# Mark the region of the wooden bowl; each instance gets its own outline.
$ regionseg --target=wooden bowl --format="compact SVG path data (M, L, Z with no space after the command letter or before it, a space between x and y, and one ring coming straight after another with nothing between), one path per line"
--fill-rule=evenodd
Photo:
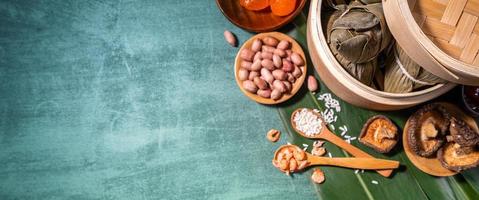
M281 103L289 99L297 93L303 84L307 73L307 64L305 55L301 47L294 39L287 35L282 33L276 32L270 32L266 33L261 33L254 36L247 40L242 46L239 50L235 60L235 78L238 85L241 90L246 96L255 101L262 104L271 104L269 105ZM284 94L281 98L277 100L273 100L269 98L264 98L246 91L243 87L242 84L243 81L239 80L238 73L241 66L242 59L239 57L241 51L245 48L251 48L252 42L257 38L261 39L267 36L271 36L279 40L286 40L290 42L292 51L297 53L305 60L304 70L301 77L297 78L292 87L292 91L288 94Z
M307 0L296 0L296 8L290 15L282 17L273 15L269 7L260 11L251 11L244 8L240 5L239 0L216 0L217 5L225 17L229 19L233 24L249 31L256 32L266 32L276 30L290 22L299 14L300 14Z
M452 89L456 85L452 83L440 84L418 91L407 93L390 93L376 90L363 84L350 75L339 63L331 52L326 40L321 24L322 0L312 0L311 2L307 28L307 41L311 59L322 81L338 96L342 99L352 104L357 106L374 110L397 110L413 106L435 98L443 94Z
M416 62L427 70L444 79L457 83L468 85L479 85L479 57L477 53L479 52L479 4L472 1L461 0L452 1L415 0L399 1L383 0L383 6L388 25L392 33L397 41L406 53Z
M434 176L451 176L457 174L457 172L452 171L443 167L440 162L436 157L427 158L416 155L411 149L408 142L407 131L408 133L410 119L408 119L403 129L403 138L402 136L404 150L407 156L412 163L419 169L424 172ZM457 107L449 103L439 103L442 105L454 116L465 121L467 124L477 131L479 130L477 125L474 119L466 114Z

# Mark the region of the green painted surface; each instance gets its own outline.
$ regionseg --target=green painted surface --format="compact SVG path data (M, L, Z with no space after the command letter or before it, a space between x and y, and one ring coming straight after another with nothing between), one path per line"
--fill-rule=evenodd
M277 109L253 103L241 94L234 81L232 66L237 49L229 47L223 40L223 29L231 29L242 42L252 35L235 27L224 18L212 0L86 1L28 1L2 0L0 7L0 199L241 199L308 199L316 197L316 191L306 174L289 178L274 170L270 162L273 151L279 144L272 145L265 140L265 132L272 127L284 130ZM281 143L286 143L284 136Z

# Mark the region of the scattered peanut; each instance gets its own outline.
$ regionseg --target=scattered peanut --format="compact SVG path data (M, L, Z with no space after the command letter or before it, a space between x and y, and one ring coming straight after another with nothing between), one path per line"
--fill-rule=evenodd
M293 63L299 66L300 66L304 65L304 61L303 59L298 53L294 52L291 55L291 59Z
M232 46L235 47L237 46L237 41L233 33L227 30L225 30L224 33L225 40Z
M261 52L261 55L262 59L272 59L273 55L272 53L266 52Z
M274 79L273 75L271 73L268 69L264 68L262 68L260 72L261 72L261 76L265 79L264 80L271 84L273 83Z
M253 81L258 88L262 90L264 90L268 89L268 85L265 80L264 80L259 77L254 77Z
M261 56L262 52L258 52L260 51L256 52L253 58L253 61L260 60L262 59L262 54Z
M281 98L282 96L282 92L278 91L280 90L274 89L273 89L271 93L271 94L270 98L274 100L277 100Z
M317 90L318 89L318 85L317 81L314 76L310 75L308 78L307 82L307 86L310 91L313 92Z
M280 138L281 133L280 131L275 129L272 129L268 131L267 135L267 139L271 141L272 142L277 142Z
M281 68L283 64L282 61L281 57L275 54L273 56L273 63L276 68Z
M302 72L299 67L295 66L294 67L294 71L293 69L292 75L296 78L297 78L301 77L302 73Z
M279 41L275 38L267 36L266 38L265 36L262 40L264 44L272 47L276 47L278 45Z
M248 80L254 80L254 77L259 77L260 76L259 72L255 71L252 71L249 73Z
M326 149L323 147L318 147L314 146L311 152L312 155L318 156L322 156L326 153Z
M258 71L260 70L262 66L261 63L262 61L259 59L256 60L251 64L250 69L253 71Z
M261 66L271 71L274 70L274 65L272 60L268 59L263 59L261 62Z
M240 58L242 58L244 60L248 61L252 61L255 53L249 49L246 49L246 48L242 50L240 54Z
M318 183L316 184L320 184L324 182L325 181L325 177L323 171L318 168L316 168L312 174L311 178L313 182Z
M270 98L271 94L271 90L269 89L264 90L260 89L257 91L257 93L258 95L264 98Z
M286 72L291 72L295 69L294 68L293 64L289 61L285 59L283 59L282 62L282 70Z
M273 77L277 80L281 80L282 81L287 79L287 75L284 71L280 70L276 70L272 71L272 73Z
M273 88L274 90L278 90L281 94L282 93L286 92L286 87L282 81L278 80L274 80L273 83Z
M281 40L277 46L278 49L285 50L289 48L289 44L290 44L289 42L285 40Z

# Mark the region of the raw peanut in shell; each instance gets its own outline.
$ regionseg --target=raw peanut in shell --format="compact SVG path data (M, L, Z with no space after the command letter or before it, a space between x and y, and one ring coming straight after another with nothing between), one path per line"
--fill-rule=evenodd
M259 89L257 92L257 96L258 95L261 97L266 98L270 98L271 94L271 90L270 89L264 90Z
M304 61L303 59L298 53L294 52L291 55L291 59L293 63L299 66L304 65Z
M256 85L255 85L253 81L249 80L245 80L247 81L243 81L243 88L247 91L252 93L256 93L258 89Z
M241 68L240 70L239 68L238 75L239 80L244 81L248 79L249 78L249 74L248 70Z
M263 45L262 47L262 51L265 52L272 53L273 55L275 48L274 47L268 46Z
M231 32L227 30L225 30L224 33L225 40L232 46L235 47L237 46L237 41L235 37L232 32Z
M276 47L278 45L279 41L275 38L268 36L266 38L265 36L262 40L264 44L272 47Z
M282 70L286 72L291 72L295 69L294 68L293 64L289 61L285 59L283 59L282 62Z
M268 86L267 82L259 77L254 77L253 81L258 88L264 90L268 88Z
M295 82L295 78L291 73L287 73L287 79L290 83L294 83Z
M282 81L287 79L287 75L284 71L277 69L278 70L274 70L272 73L273 77L277 80L281 80Z
M294 71L293 69L292 75L296 78L297 78L301 77L302 73L302 71L299 67L295 66L294 67Z
M286 87L283 83L282 81L278 80L274 80L273 82L273 86L274 90L277 90L281 92L282 93L286 92Z
M281 57L275 54L273 56L273 63L276 68L281 68L282 66L282 62Z
M241 58L246 61L252 61L255 53L254 52L250 50L245 48L245 49L242 50L240 54L240 58Z
M245 69L249 71L251 71L251 67L252 63L247 61L242 61L241 64L241 68Z
M280 138L281 132L275 129L272 129L268 131L267 134L267 139L271 141L272 142L277 142ZM280 158L279 160L281 160Z
M310 75L308 78L307 86L310 91L313 92L317 90L318 89L318 85L317 81L314 76Z
M283 50L279 49L275 49L273 53L274 54L280 56L281 58L286 57L286 52Z
M251 49L252 51L257 52L261 50L262 44L262 43L260 39L255 39L252 44Z
M276 69L274 67L273 61L269 59L263 59L261 62L261 66L262 66L267 69L272 71L272 70Z
M268 69L264 68L262 68L260 72L261 72L261 75L264 79L266 81L269 83L273 83L274 79L273 75L272 74Z
M250 71L252 72L249 72L248 80L253 80L255 76L256 77L259 77L260 76L259 72L255 71Z
M257 59L259 60L255 60L251 65L250 69L253 71L258 71L260 70L262 66L261 64L261 60Z
M291 83L287 81L283 81L284 86L285 84L286 89L286 93L287 93L291 92L292 88L292 87Z
M273 54L268 52L261 52L261 55L262 59L272 59L273 58Z
M290 44L287 40L281 40L277 46L278 49L285 50L289 48Z
M280 99L282 95L282 94L279 90L275 89L273 89L271 93L271 99L276 100Z
M259 52L256 52L254 56L253 61L255 61L259 59L260 61L262 58L262 54L261 56L262 53L258 51Z

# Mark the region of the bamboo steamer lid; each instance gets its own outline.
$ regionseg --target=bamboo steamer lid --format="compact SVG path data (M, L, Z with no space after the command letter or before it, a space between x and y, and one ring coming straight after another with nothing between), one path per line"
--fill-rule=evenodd
M479 85L479 0L383 0L383 7L387 22L393 36L406 53L416 62L430 72L442 78L452 82L468 85Z

